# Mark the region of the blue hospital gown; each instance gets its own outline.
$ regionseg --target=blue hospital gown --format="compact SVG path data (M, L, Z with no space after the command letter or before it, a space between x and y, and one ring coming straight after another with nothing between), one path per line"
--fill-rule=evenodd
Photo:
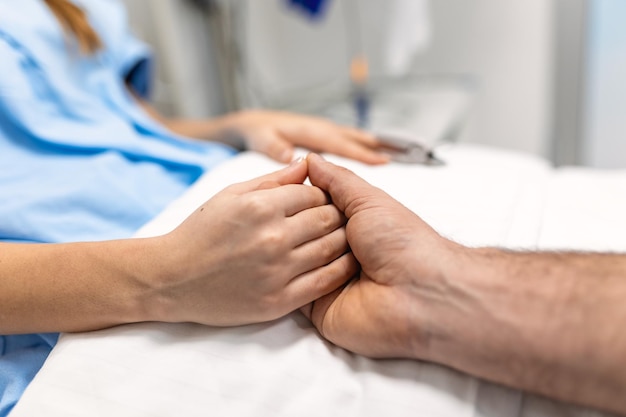
M85 56L70 48L56 19L41 0L0 0L0 242L62 242L127 238L158 213L202 174L234 154L234 150L223 145L177 137L149 118L127 92L125 82L130 83L139 94L146 94L150 73L150 50L129 33L124 9L117 0L83 0L74 2L86 10L92 25L101 37L105 47L95 55ZM57 339L57 334L0 336L0 416L7 415L41 366Z

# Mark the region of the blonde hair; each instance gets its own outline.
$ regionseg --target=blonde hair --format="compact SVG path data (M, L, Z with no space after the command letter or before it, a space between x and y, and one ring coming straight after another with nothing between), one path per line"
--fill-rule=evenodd
M87 54L92 54L102 47L102 43L100 38L90 24L84 11L69 0L44 0L47 5L51 10L59 21L65 32L69 36L75 39L81 52Z

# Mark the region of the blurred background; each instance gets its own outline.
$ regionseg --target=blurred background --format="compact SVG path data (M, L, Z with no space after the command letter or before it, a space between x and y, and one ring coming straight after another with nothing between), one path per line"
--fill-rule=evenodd
M528 152L548 159L557 165L581 165L602 168L626 168L626 24L626 1L618 0L325 0L126 0L131 24L138 36L154 46L157 66L153 96L156 106L166 114L193 117L212 116L239 109L261 107L290 110L319 115L379 132L391 131L433 145L449 141L476 143ZM367 116L363 121L358 110L361 96L365 96Z

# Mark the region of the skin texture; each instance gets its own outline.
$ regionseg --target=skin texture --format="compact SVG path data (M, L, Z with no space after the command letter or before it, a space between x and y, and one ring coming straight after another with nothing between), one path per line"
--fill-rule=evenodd
M626 254L512 252L495 248L467 248L442 237L415 214L379 189L371 186L349 171L325 161L315 154L308 158L310 183L328 192L333 202L348 218L346 229L347 239L355 257L361 266L361 271L350 283L302 309L323 336L342 347L370 357L398 357L433 361L492 381L566 401L626 414L626 373L624 369L626 354L626 337L623 332L626 316Z
M278 318L341 286L357 269L354 259L347 251L343 216L319 188L301 184L308 174L306 161L297 161L281 171L228 187L201 206L178 227L168 234L154 238L63 244L0 244L0 334L92 330L124 323L145 321L194 322L216 326L245 324Z

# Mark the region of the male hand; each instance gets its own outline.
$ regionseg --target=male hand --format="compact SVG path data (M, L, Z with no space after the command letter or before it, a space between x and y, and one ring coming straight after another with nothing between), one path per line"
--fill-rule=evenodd
M283 170L253 180L228 187L201 206L173 232L163 237L164 267L157 288L157 303L158 319L165 321L190 321L213 325L237 325L276 319L336 289L348 280L358 269L348 249L344 228L345 218L319 188L301 184L308 174L306 161L298 161Z
M311 154L308 158L310 182L328 193L333 202L347 217L347 239L355 257L361 266L360 275L345 286L301 309L323 336L334 343L351 351L371 357L421 357L429 337L427 315L418 301L422 297L435 297L441 270L439 263L446 262L447 250L453 243L444 239L416 215L381 190L370 185L347 169L336 166L324 160L319 155Z

